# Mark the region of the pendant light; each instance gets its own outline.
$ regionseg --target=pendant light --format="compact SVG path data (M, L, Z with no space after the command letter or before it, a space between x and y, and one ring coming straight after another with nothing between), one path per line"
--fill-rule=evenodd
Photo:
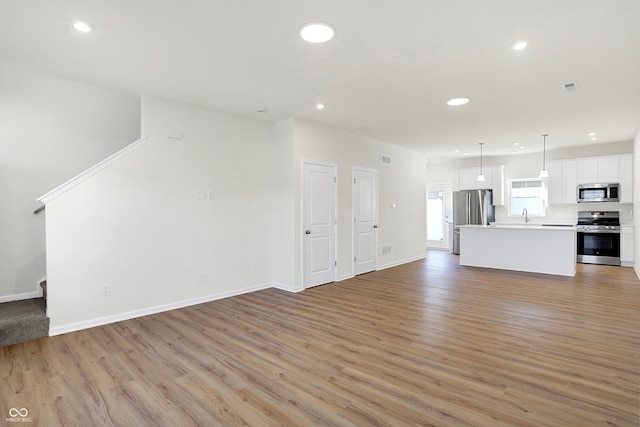
M550 176L549 175L546 169L546 138L549 134L543 134L543 157L542 168L539 175L540 178L547 178Z
M480 147L480 173L477 178L478 183L479 182L483 182L485 181L485 177L483 174L482 166L483 150L483 144L485 144L481 142L479 143Z

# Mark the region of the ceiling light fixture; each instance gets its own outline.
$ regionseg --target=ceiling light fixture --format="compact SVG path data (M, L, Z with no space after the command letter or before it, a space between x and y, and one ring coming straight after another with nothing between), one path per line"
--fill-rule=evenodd
M469 98L461 97L462 98L457 98L451 99L447 101L447 105L452 106L458 106L466 104L470 101Z
M485 177L483 174L482 162L483 158L483 142L481 142L479 143L480 147L480 173L477 178L478 183L479 182L483 182L485 181Z
M526 48L527 46L528 45L526 41L517 41L512 47L513 50L522 50Z
M300 31L300 35L302 39L310 43L322 43L326 42L330 40L334 37L335 32L333 28L329 25L325 23L319 22L312 22L314 23L309 23L303 26Z
M73 22L73 26L77 31L85 33L91 32L94 28L93 25L90 24L84 21L76 20L74 21Z
M591 141L595 141L599 138L595 137L591 137L590 139Z
M543 134L543 158L542 167L541 171L539 175L540 178L547 178L550 176L549 175L546 169L546 138L549 134Z
M321 110L325 108L325 105L321 103L317 103L319 104L316 104L316 109Z

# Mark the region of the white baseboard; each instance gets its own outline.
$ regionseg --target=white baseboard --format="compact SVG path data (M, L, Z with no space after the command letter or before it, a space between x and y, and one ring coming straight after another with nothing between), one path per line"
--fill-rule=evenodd
M186 307L235 296L265 289L272 287L271 283L253 286L236 290L223 292L211 295L176 302L132 311L108 316L101 317L80 322L63 325L50 328L49 335L53 336L108 324L144 316L172 310Z
M639 279L640 279L640 271L638 266L636 265L633 266L633 267L636 274Z
M290 285L279 283L273 282L275 283L271 283L271 287L289 292L294 293L300 292L304 290L303 286L301 285Z
M356 277L352 274L347 274L345 275L339 276L337 280L336 281L338 282L350 279L351 278Z
M35 291L19 294L10 295L2 296L0 298L0 303L15 301L36 298L38 298L42 296L42 291L38 292L37 290Z
M394 267L408 263L424 259L428 256L425 254L419 256L387 264L379 266L378 265L378 270L383 270L389 268Z
M24 293L4 296L0 296L0 303L30 299L43 297L43 290L40 284L42 281L46 280L46 275L36 283L35 290L31 292Z

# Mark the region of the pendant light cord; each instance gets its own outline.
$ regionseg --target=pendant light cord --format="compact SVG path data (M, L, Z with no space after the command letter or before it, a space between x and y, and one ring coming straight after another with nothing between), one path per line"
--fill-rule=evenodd
M546 169L546 137L549 135L547 134L543 134L543 162L542 169Z

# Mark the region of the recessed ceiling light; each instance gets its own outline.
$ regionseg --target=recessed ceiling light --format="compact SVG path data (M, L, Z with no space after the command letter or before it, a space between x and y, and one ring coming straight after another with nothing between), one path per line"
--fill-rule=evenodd
M460 151L461 150L457 149L453 151L456 153L459 153Z
M522 149L525 149L525 146L521 146L518 148Z
M513 146L514 145L516 145L517 146L521 144L518 142L514 142Z
M467 156L468 154L468 152L463 153L464 156Z
M458 106L466 104L470 101L469 98L460 97L462 98L457 98L451 99L447 101L447 105L454 106Z
M526 41L517 41L512 47L512 49L517 50L522 50L528 46L526 45L528 45Z
M317 104L316 105L316 109L321 110L325 108L325 105L323 103L319 103Z
M264 107L257 107L256 110L257 113L261 114L265 114L267 111L268 110Z
M84 21L77 20L73 22L73 26L77 31L85 33L91 32L94 28L93 25L90 24Z
M590 137L592 137L596 136L596 133L595 132L591 132L587 135Z
M303 26L300 31L300 36L306 41L312 43L322 43L326 42L330 40L334 37L335 32L333 28L329 25L324 23L318 22L310 23Z
M595 137L591 137L590 139L591 141L595 141L599 138Z

